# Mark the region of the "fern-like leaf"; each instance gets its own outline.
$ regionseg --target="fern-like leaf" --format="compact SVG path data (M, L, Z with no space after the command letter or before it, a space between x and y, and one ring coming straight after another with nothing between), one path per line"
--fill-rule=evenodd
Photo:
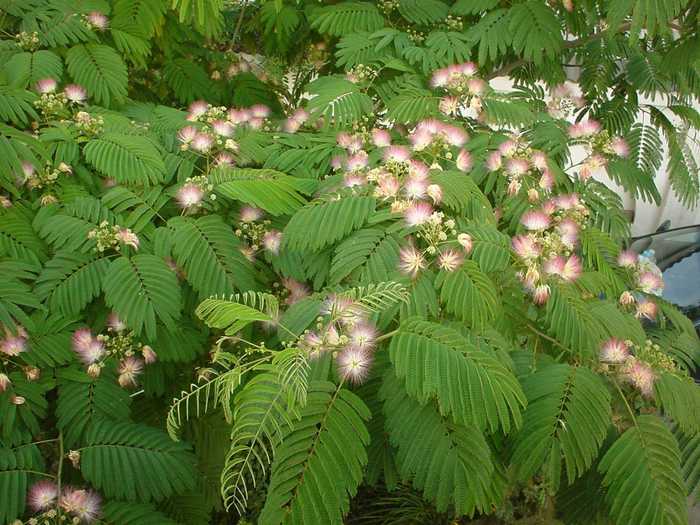
M276 317L278 309L277 299L272 294L248 292L241 295L231 296L230 300L213 298L206 299L195 309L195 314L209 326L218 329L223 329L226 335L232 335L237 333L250 323L258 321L270 321Z
M95 101L109 107L113 102L120 102L124 100L127 94L127 87L128 79L126 66L117 52L109 46L93 43L76 45L67 51L66 58L67 69L72 78L78 83L84 86Z
M85 438L86 445L81 449L81 471L84 477L107 497L132 501L160 501L170 496L193 488L196 481L193 456L186 445L171 441L163 431L140 424L102 421L93 425L88 431Z
M481 329L490 321L494 319L500 306L500 300L494 283L486 274L482 272L476 262L469 260L463 263L461 267L452 272L440 271L434 285L440 290L440 298L447 311L468 323L475 329Z
M513 454L511 459L521 479L528 479L541 468L552 491L556 492L559 488L562 459L565 465L569 484L584 473L592 464L606 435L610 420L610 395L599 377L588 369L564 364L554 364L545 367L525 379L523 387L528 397L528 405L523 417L523 425L515 439Z
M118 313L121 319L138 334L145 330L146 337L152 340L156 338L156 318L170 327L179 318L181 305L180 289L175 274L161 258L146 254L141 254L130 258L122 256L111 263L103 284L106 303Z
M301 251L308 249L319 251L328 245L337 241L353 231L363 226L375 208L375 199L371 197L350 196L335 200L314 202L304 207L292 216L284 231L283 242L289 249Z
M439 511L444 512L452 504L457 515L473 515L476 511L487 512L495 499L491 485L495 469L491 452L482 432L476 426L456 424L441 415L432 403L421 404L408 396L400 383L389 370L385 376L380 395L384 400L384 412L391 442L397 449L396 461L400 476L405 481L412 480L414 487L422 491L425 498L433 502Z
M635 425L624 432L608 450L598 466L598 470L605 475L603 483L607 490L606 497L612 518L619 522L629 522L641 525L651 525L661 523L684 525L688 522L686 496L686 491L680 465L681 455L675 439L663 421L654 415L637 416Z
M105 175L113 178L121 184L146 185L154 184L162 181L165 175L165 166L162 158L154 143L146 137L116 133L109 133L88 142L84 149L85 158L94 167Z
M337 389L335 385L323 381L310 384L308 402L291 432L286 433L281 444L277 449L271 472L267 497L259 518L260 522L272 525L284 523L322 523L332 525L340 525L344 514L349 510L349 497L353 496L363 476L363 468L367 461L366 446L370 438L364 422L371 416L366 406L356 395L345 389Z
M398 334L392 338L389 348L390 358L394 366L396 375L405 382L405 388L409 395L423 404L435 398L442 415L450 415L456 423L475 426L480 429L488 429L493 432L500 428L506 433L513 427L519 427L521 422L521 410L525 405L525 397L514 375L492 356L478 349L457 331L431 322L419 320L410 320L401 324Z

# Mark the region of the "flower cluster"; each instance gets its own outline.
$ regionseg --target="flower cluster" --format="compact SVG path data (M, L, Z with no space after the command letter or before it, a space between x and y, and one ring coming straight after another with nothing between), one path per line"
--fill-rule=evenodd
M602 344L599 356L600 361L605 365L606 369L616 373L622 381L630 384L645 397L649 398L653 397L653 386L659 371L675 372L677 371L674 361L660 349L659 345L647 340L643 346L637 345L628 339L624 341L616 338L611 338Z
M266 106L260 104L245 108L228 108L221 106L213 106L204 101L200 100L190 104L187 120L193 123L180 129L178 136L182 150L191 150L203 155L212 156L216 165L233 165L234 161L232 154L238 151L238 144L233 137L238 127L247 126L253 129L269 129L267 118L270 114L270 109Z
M95 335L87 328L82 328L75 331L72 340L72 346L81 361L87 368L87 373L92 377L98 377L110 358L118 361L117 369L119 385L124 388L137 386L137 378L143 371L145 365L153 363L157 360L157 355L151 347L140 343L136 341L133 332L127 330L126 325L115 313L111 313L107 320L107 333Z
M285 120L282 126L282 130L287 133L295 133L306 123L309 118L309 113L305 110L303 108L299 108L289 117Z
M574 253L578 243L579 231L585 227L589 211L576 194L568 194L549 199L538 209L534 209L524 213L521 218L521 223L528 232L515 236L512 240L512 248L521 261L522 268L518 275L525 288L532 296L535 304L543 304L549 299L550 293L549 281L556 279L568 282L574 281L580 276L582 269L581 259Z
M41 42L40 43L39 33L35 31L29 32L23 31L15 35L17 41L17 45L21 48L27 51L34 51L40 48Z
M357 64L346 72L345 79L353 83L371 82L378 75L379 71L376 67L369 66L364 64Z
M94 116L87 112L83 111L79 111L73 116L73 121L78 132L85 136L90 137L96 136L102 132L104 125L104 120L102 116Z
M14 332L11 331L6 328L4 330L4 337L0 341L0 355L3 355L11 357L15 357L28 350L28 335L22 326L17 326Z
M83 23L90 29L103 32L109 27L109 20L107 16L102 13L98 11L93 11L83 16Z
M554 177L548 166L548 159L543 152L532 148L524 141L517 137L512 137L501 143L499 147L488 156L486 164L488 169L493 172L499 171L503 173L508 181L507 192L510 196L518 194L521 190L526 193L531 203L540 199L541 193L548 195L554 184Z
M279 231L270 227L271 221L264 218L264 213L261 209L250 206L243 206L239 213L239 223L237 227L234 231L235 235L243 241L243 245L241 251L249 260L253 261L257 253L262 248L273 254L278 255L282 239L282 233Z
M619 298L619 303L625 308L633 309L636 317L640 319L655 320L658 312L658 307L656 303L647 298L644 294L660 296L664 288L664 284L661 271L648 257L639 255L629 249L620 253L617 259L617 264L630 272L636 287L634 291L624 291Z
M72 175L72 167L62 161L56 168L51 163L47 163L44 169L37 170L33 164L26 161L22 163L22 173L18 181L19 185L24 185L30 190L43 190L40 200L41 205L48 205L57 201L57 197L50 191L58 181L61 175Z
M212 192L213 186L208 180L206 176L195 176L187 178L185 182L178 190L175 197L179 206L184 210L191 211L198 209L203 205L206 195L212 201L216 199L216 195Z
M574 116L575 112L584 105L585 101L577 92L574 84L568 82L554 87L550 93L550 99L547 104L547 110L549 114L555 118L565 119Z
M89 239L94 239L96 242L95 252L103 252L109 249L113 249L119 252L122 244L131 247L137 251L140 243L138 236L129 229L116 225L111 225L106 221L102 221L97 228L89 231L87 235Z
M449 93L439 101L440 111L445 114L455 116L459 114L476 119L480 115L482 107L482 96L486 93L488 86L487 82L477 76L477 69L475 64L471 62L453 65L434 71L431 78L431 86L445 90Z
M301 348L307 351L309 358L316 359L325 353L330 352L334 358L339 376L343 379L357 384L363 382L368 376L373 360L373 353L377 343L378 333L376 329L368 320L365 309L357 302L349 298L339 295L330 295L324 303L314 331L305 330L298 343Z
M568 133L574 144L580 144L584 146L586 153L586 157L579 167L578 174L579 179L583 181L606 173L606 167L609 161L618 158L623 158L629 156L629 146L622 137L611 137L607 131L603 130L601 124L592 119L582 122L576 123L569 126Z
M101 498L97 493L88 489L76 488L68 486L62 488L59 495L59 488L54 481L42 480L33 484L28 490L27 499L28 505L31 510L39 515L34 517L27 521L27 525L34 525L58 522L59 514L58 509L65 513L73 516L71 523L92 522L100 516L101 508Z
M87 91L82 86L75 84L66 85L62 92L57 92L58 84L56 80L52 78L42 78L35 84L34 89L40 95L38 99L34 101L34 105L39 109L46 118L53 116L62 115L69 109L76 105L84 103L87 99Z

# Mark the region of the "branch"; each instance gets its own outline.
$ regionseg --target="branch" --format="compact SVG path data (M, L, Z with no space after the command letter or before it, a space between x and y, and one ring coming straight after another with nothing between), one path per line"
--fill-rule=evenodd
M598 40L602 38L611 31L609 28L591 35L574 40L565 42L563 47L566 49L570 49L582 46ZM501 76L505 76L515 69L528 63L530 61L523 59L519 59L503 66L485 77L488 80ZM624 23L614 33L627 31L631 27L631 23Z

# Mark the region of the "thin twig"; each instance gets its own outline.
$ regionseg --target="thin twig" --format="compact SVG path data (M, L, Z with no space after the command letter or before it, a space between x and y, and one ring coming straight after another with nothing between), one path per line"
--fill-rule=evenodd
M246 8L248 4L248 0L244 0L242 4L241 9L232 38L232 45L235 43L241 30Z

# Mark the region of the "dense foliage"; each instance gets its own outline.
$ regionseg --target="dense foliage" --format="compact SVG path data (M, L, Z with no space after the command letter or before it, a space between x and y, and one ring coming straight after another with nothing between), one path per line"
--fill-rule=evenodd
M664 156L673 191L689 207L700 198L698 171L691 149L700 121L693 105L700 97L699 3L690 1L392 0L364 2L177 0L0 0L0 523L208 524L464 523L490 515L501 522L687 524L687 498L700 484L700 391L689 376L700 361L700 344L691 322L659 296L664 284L652 262L622 249L630 231L619 197L594 177L604 172L639 199L661 201L654 179ZM487 81L507 74L515 89L500 93Z

